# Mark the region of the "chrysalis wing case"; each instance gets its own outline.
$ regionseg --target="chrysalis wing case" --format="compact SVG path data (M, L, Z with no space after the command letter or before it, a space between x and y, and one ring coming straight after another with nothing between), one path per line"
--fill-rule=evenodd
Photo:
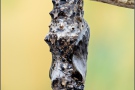
M52 63L49 74L52 81L52 89L55 90L83 90L84 88L84 84L86 75L87 63L88 46L90 34L89 26L83 18L83 0L54 0L52 1L54 6L52 11L50 13L52 20L50 26L49 25L50 30L46 37L45 36L45 40L48 44L50 48L50 52L52 53Z

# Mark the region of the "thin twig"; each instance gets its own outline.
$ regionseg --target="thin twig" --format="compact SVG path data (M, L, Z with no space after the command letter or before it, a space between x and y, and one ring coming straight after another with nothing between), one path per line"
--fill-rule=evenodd
M106 3L113 5L119 6L122 7L134 9L134 3L135 5L134 0L90 0L92 1L96 1Z

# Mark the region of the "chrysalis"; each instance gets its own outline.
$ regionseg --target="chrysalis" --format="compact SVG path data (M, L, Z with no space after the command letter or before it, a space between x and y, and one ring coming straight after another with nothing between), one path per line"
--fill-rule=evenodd
M45 38L45 40L48 44L50 48L50 52L52 53L52 63L49 74L50 78L52 81L52 89L55 90L83 90L84 88L85 77L86 77L87 62L88 46L90 34L89 27L86 22L83 18L83 9L82 11L83 5L83 0L53 0L54 7L53 10L50 15L52 16L52 21L50 27L49 25L50 31Z

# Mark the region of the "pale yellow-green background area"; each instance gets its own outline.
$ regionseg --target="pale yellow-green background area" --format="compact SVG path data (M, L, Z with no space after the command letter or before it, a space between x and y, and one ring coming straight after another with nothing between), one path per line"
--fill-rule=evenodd
M2 85L1 89L4 90L51 90L51 83L49 77L49 70L51 63L51 54L48 46L44 41L45 36L49 30L48 26L49 26L51 19L48 13L52 10L52 5L51 0L2 0L2 13L1 17L2 21L1 40L2 58L1 65ZM84 9L85 13L84 17L88 23L90 27L91 31L91 35L89 45L89 49L87 66L87 74L85 86L85 90L133 90L134 70L134 28L134 13L133 9L129 9L93 1L85 0L84 5Z

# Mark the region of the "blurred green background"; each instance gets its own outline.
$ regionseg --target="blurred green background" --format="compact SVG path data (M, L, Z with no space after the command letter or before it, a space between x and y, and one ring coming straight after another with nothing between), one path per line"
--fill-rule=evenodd
M49 13L52 9L52 5L51 0L38 0L40 1L34 0L1 0L1 24L2 28L1 29L1 47L2 51L1 52L2 56L1 67L1 76L2 82L1 80L2 85L1 90L51 90L51 82L49 78L49 70L51 63L51 54L48 46L44 41L44 37L49 31L48 27L51 21ZM84 0L84 9L85 13L84 17L90 26L91 32L90 40L89 44L89 48L87 68L87 74L85 86L85 90L134 90L134 10L132 9L124 8L102 3L86 0Z

